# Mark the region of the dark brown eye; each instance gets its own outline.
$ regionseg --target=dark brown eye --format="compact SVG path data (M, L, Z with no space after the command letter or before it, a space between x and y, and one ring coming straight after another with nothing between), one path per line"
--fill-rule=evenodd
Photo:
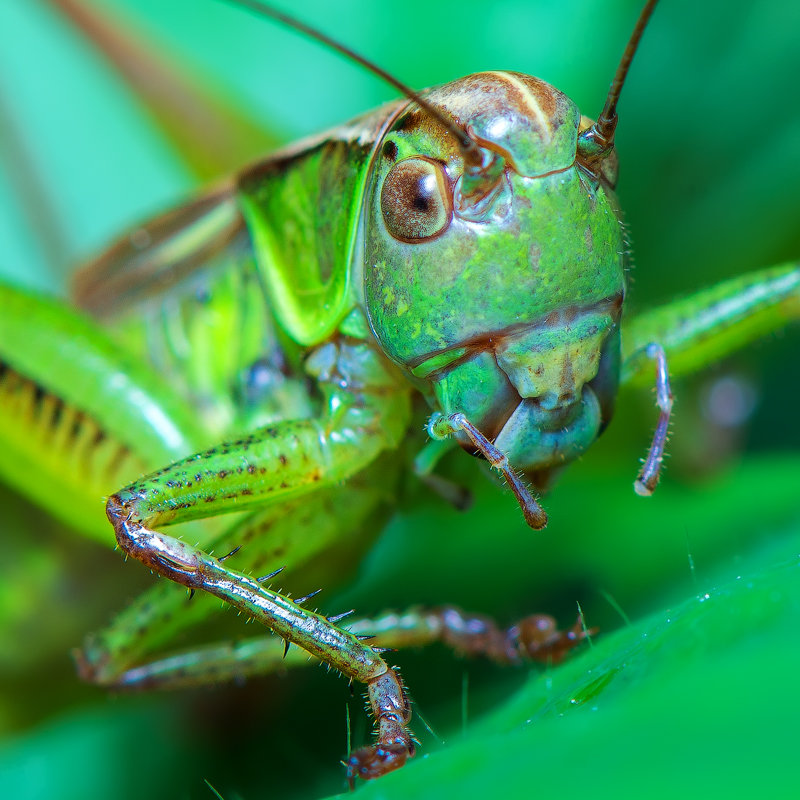
M381 208L386 226L393 237L400 240L412 242L437 236L448 227L452 214L452 201L449 187L442 165L437 162L420 157L406 159L395 164L386 176L381 193Z

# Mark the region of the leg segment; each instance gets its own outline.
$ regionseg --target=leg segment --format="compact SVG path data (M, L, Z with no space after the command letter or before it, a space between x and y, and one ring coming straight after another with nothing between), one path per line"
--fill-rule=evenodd
M515 664L527 661L555 664L560 663L572 649L597 632L596 628L586 629L580 617L568 630L559 631L555 618L544 614L534 614L522 619L505 629L501 629L493 620L485 615L466 613L453 605L428 609L412 608L401 614L390 613L373 620L360 620L348 626L351 631L358 633L374 633L376 645L394 648L419 646L439 641L466 656L481 656L500 664Z
M203 550L221 557L239 546L239 551L224 562L227 566L254 576L262 576L284 565L289 567L281 577L281 586L299 595L322 585L327 591L347 576L377 532L382 529L399 465L384 458L376 468L381 480L381 486L372 485L363 473L344 485L266 507L232 522L219 537L203 540ZM83 647L75 656L82 679L104 686L126 685L128 672L161 656L175 639L223 610L219 603L202 592L190 600L184 587L167 581L158 581L117 616L108 628L88 638ZM229 670L220 677L211 667L205 683L238 673Z
M380 359L368 346L329 342L308 359L309 371L319 379L326 407L320 418L284 422L178 462L131 485L110 497L105 508L121 548L157 573L192 590L200 589L220 598L267 626L287 643L292 643L351 678L366 683L378 728L378 744L353 755L350 768L363 777L374 777L401 766L414 750L407 727L410 716L408 702L398 678L375 651L319 614L302 609L301 603L263 587L259 581L234 570L198 548L155 530L161 526L243 509L297 496L350 478L376 459L381 451L395 447L406 431L409 415L408 391L401 390Z
M264 587L255 579L224 566L219 560L179 540L150 529L132 519L131 513L115 495L108 501L109 516L114 523L118 541L125 552L137 558L160 574L191 589L201 589L227 602L267 626L288 643L292 643L351 678L367 684L371 707L377 723L377 741L375 745L358 751L351 756L348 768L348 777L374 778L403 765L415 750L407 727L411 714L407 696L396 674L373 648L365 644L354 634L338 627L322 615L302 608L302 604Z
M453 606L431 608L413 607L401 613L389 612L375 618L364 618L341 623L352 635L372 637L369 643L377 650L419 647L439 642L468 657L483 657L500 664L517 664L529 661L547 664L560 664L574 648L597 632L596 628L586 629L580 618L568 629L560 631L554 618L543 614L530 615L503 630L488 616L466 613ZM297 648L286 650L283 642L273 636L259 636L233 643L222 643L173 654L169 657L127 670L108 684L118 688L153 689L173 689L262 675L282 669L298 667L318 662L309 659L307 653ZM329 617L335 624L351 614Z
M765 334L800 318L800 264L786 264L727 281L686 298L642 314L623 324L622 337L623 357L621 380L623 384L640 384L649 379L649 364L655 359L657 403L660 413L653 441L634 486L639 495L650 495L657 485L667 436L672 399L667 368L667 358L672 376L693 372L712 361L723 357Z
M659 344L651 343L644 350L644 356L656 361L656 404L660 411L659 417L652 443L638 475L634 483L634 490L641 496L648 496L652 494L658 483L668 434L668 430L673 399L670 387L666 358L663 347Z
M649 359L641 356L650 342L658 342L663 348L669 361L672 377L690 373L729 354L762 336L800 318L800 264L794 263L762 270L721 283L683 299L638 315L623 322L622 335L623 360L621 383L643 385L649 382Z
M257 580L224 566L220 560L180 540L148 528L132 519L116 497L109 502L109 515L114 521L119 544L126 553L138 559L158 573L190 589L201 589L216 596L265 624L282 638L298 645L308 652L355 679L366 682L386 671L382 660L352 635L330 624L326 618L302 608L298 603L264 587Z
M375 461L381 452L396 448L405 434L410 418L409 388L401 385L370 346L327 343L308 358L309 372L319 380L324 397L323 413L317 418L282 422L259 430L247 436L185 458L126 487L109 500L108 514L115 526L120 507L143 525L160 526L242 510L304 494L345 481ZM330 355L320 352L330 348Z

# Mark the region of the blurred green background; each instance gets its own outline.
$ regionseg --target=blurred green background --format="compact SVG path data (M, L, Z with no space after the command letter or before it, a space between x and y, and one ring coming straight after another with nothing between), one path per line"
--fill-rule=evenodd
M593 647L560 669L504 669L458 659L438 648L395 656L432 733L417 721L424 758L361 791L373 797L526 796L534 791L571 796L745 795L756 787L774 797L795 795L799 600L796 560L800 547L799 333L793 328L674 388L677 398L667 474L653 499L635 498L630 486L656 417L648 392L623 395L614 424L588 456L568 470L545 503L552 522L543 534L525 530L512 499L487 479L478 463L455 454L446 467L477 492L474 510L459 515L410 481L403 502L349 589L324 601L332 613L354 605L365 614L416 603L452 602L509 621L531 611L548 611L570 625L579 601L589 622L604 631ZM6 490L0 490L0 796L22 798L210 798L205 778L227 798L322 797L344 788L336 760L346 752L345 706L349 706L356 743L367 735L360 697L322 670L252 681L245 686L184 693L111 697L76 680L68 652L152 579L144 570L62 528ZM800 73L800 7L781 1L665 0L646 35L619 108L620 195L633 245L630 302L632 311L738 273L800 256L800 117L795 77ZM0 276L62 294L69 269L135 221L187 198L198 184L103 60L42 2L8 0L0 5L0 81L4 151L0 188ZM588 115L597 114L640 4L618 0L405 2L298 2L296 12L419 88L483 69L513 69L536 74L570 94ZM109 0L99 4L163 55L171 55L286 142L336 124L393 97L379 81L313 44L213 0ZM29 154L66 236L61 263L51 264L20 199L17 140ZM722 413L738 404L743 410L736 424L723 424Z

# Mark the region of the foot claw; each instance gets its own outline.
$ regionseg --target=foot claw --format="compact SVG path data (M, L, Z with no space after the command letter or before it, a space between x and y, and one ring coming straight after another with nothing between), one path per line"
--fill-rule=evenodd
M377 723L377 741L374 746L361 748L351 753L347 763L347 779L352 791L356 778L371 780L401 767L414 755L414 745L407 726L412 716L409 701L398 675L393 668L388 670L368 683L368 694L369 704Z
M414 753L413 743L394 742L387 744L381 744L361 748L353 752L350 756L347 763L347 780L352 791L357 777L363 780L371 780L379 777L403 766Z
M565 631L560 631L554 618L548 615L538 614L524 618L509 630L511 638L519 652L523 657L537 662L555 664L561 663L570 651L587 638L597 633L599 628L584 629L582 621L580 617L571 628Z

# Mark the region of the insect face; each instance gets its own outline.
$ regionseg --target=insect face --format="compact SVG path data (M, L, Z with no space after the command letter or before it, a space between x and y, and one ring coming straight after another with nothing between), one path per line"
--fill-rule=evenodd
M611 414L610 398L616 390L619 343L617 326L624 293L623 241L608 171L594 174L576 160L577 135L589 124L566 96L538 79L513 73L485 73L453 82L426 95L428 100L451 115L496 160L480 196L465 197L463 160L453 138L417 107L400 113L379 149L373 175L373 202L366 228L365 298L372 329L386 353L421 382L433 406L446 415L460 410L520 468L530 473L562 464L580 454L595 439ZM472 447L465 435L461 444Z

